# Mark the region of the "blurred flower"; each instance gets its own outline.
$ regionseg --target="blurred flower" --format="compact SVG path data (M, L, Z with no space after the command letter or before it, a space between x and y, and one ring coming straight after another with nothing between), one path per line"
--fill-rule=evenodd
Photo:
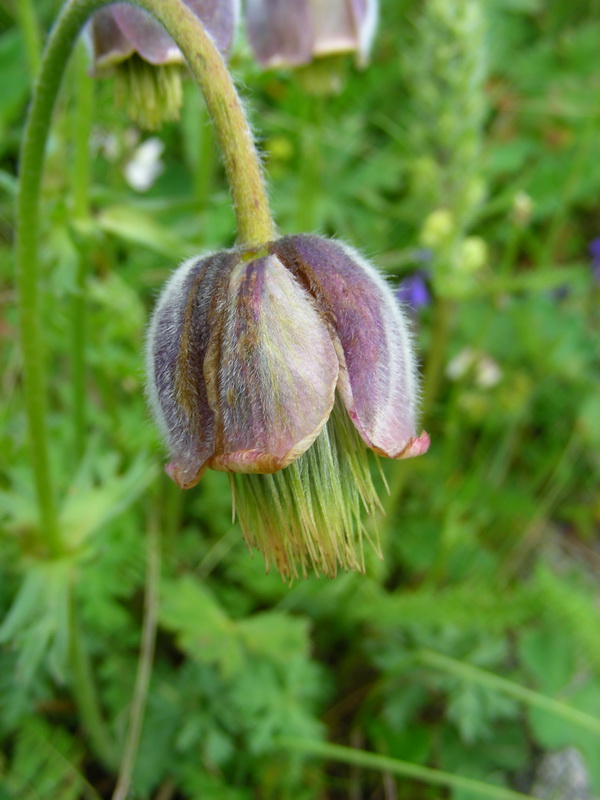
M115 3L93 14L91 26L94 72L98 76L115 73L118 80L119 93L125 98L131 118L143 127L153 130L164 121L177 119L181 103L181 66L184 62L181 52L161 25L143 10L125 3ZM182 0L203 23L224 57L230 52L237 23L238 0Z
M125 167L125 176L128 183L133 189L142 192L147 191L153 184L165 167L161 159L164 148L164 143L156 137L151 137L138 146Z
M529 194L523 191L518 191L513 198L513 203L511 211L511 217L513 222L518 226L524 228L529 224L534 210L534 204L533 200Z
M426 306L430 303L431 297L426 278L426 273L423 271L417 271L402 280L396 292L396 296L400 303L409 307L415 310L421 307Z
M420 235L420 240L425 247L436 251L444 246L456 235L457 229L455 217L449 209L439 208L430 213L423 224Z
M257 59L265 67L294 66L306 64L316 57L348 52L355 52L360 65L366 64L376 29L378 10L377 0L246 0L246 17L248 38Z
M592 260L592 270L594 277L596 281L600 282L600 237L594 239L590 242L588 250Z
M405 320L391 290L376 270L349 247L313 235L286 236L257 251L230 250L188 261L176 271L164 289L152 318L147 346L148 390L152 408L173 456L166 472L184 489L194 486L208 467L229 473L237 512L247 541L262 552L268 568L273 563L285 577L307 572L307 566L332 577L338 567L363 570L361 506L370 511L379 505L367 462L367 448L390 458L405 458L425 453L430 443L426 433L416 436L418 394L415 361Z
M486 241L478 236L466 236L458 248L457 263L457 267L460 272L471 274L479 271L485 266L488 260L488 249Z
M472 372L476 386L483 389L493 388L502 380L503 374L501 369L495 360L481 351L466 347L457 354L447 365L446 374L448 378L455 381L463 378L468 374Z
M177 63L182 65L184 60L180 51L163 27L146 12L126 3L115 3L97 12L92 19L92 37L94 48L94 67L98 71L113 67L137 53L142 59L151 64L156 65ZM230 54L237 22L237 2L233 0L183 0L184 4L200 19L212 37L219 50L226 56Z

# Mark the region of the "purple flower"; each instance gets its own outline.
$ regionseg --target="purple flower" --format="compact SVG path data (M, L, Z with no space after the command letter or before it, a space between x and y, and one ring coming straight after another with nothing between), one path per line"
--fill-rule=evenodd
M99 72L109 69L137 54L145 61L156 66L183 62L182 54L162 26L143 10L125 3L115 3L97 12L92 19L92 38L95 70ZM237 0L182 0L203 23L222 53L227 56L231 49L237 22Z
M376 270L351 249L339 243L309 235L286 236L253 253L235 249L191 260L182 265L167 283L153 315L147 346L148 390L153 411L173 458L166 471L183 489L194 486L208 467L235 474L236 505L246 538L286 575L295 574L296 563L332 575L338 565L360 569L360 558L351 542L361 534L360 505L370 510L378 504L366 460L367 448L389 458L407 458L425 453L430 443L426 433L417 436L417 370L406 322L392 292Z
M588 250L592 260L592 270L594 278L597 282L600 282L600 237L597 237L590 242Z
M265 67L296 66L309 63L313 58L345 52L356 52L359 64L363 66L367 62L375 31L378 13L378 0L246 0L246 15L248 38L258 61Z
M430 305L431 297L425 275L422 271L417 271L402 280L396 292L397 299L403 304L415 310L424 306Z
M115 3L97 12L92 18L91 31L94 75L101 77L115 72L117 98L125 104L130 118L141 127L150 130L157 129L164 122L178 119L182 101L181 66L184 60L181 52L161 25L143 10L125 3ZM237 0L182 0L203 24L224 56L229 54L233 41L237 17Z

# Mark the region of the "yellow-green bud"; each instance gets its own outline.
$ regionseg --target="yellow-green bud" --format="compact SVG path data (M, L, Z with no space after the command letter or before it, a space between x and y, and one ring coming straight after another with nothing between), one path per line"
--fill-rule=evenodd
M456 222L451 211L447 209L441 208L432 212L426 219L421 230L420 239L421 244L434 250L439 249L449 242L449 241L456 232Z

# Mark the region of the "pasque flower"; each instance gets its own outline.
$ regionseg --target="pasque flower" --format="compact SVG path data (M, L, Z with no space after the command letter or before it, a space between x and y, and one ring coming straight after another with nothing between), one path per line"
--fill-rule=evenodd
M367 460L367 450L396 459L424 454L430 443L426 433L416 434L418 389L415 362L407 325L391 289L375 269L348 246L309 234L283 237L256 250L234 249L188 260L171 276L154 311L147 343L148 391L153 411L172 455L166 471L183 489L194 486L208 467L230 473L236 508L248 543L262 551L268 568L273 563L286 578L312 569L333 576L338 567L359 569L363 567L361 505L370 512L378 503Z
M184 60L181 52L161 25L143 10L126 3L115 3L97 12L92 19L91 36L93 53L94 73L100 76L115 72L119 81L120 93L126 97L130 114L135 121L147 128L156 128L163 120L176 119L181 105L180 71ZM182 0L202 22L223 56L228 56L232 46L238 17L238 0Z
M347 52L356 53L359 64L363 65L367 61L376 26L378 10L377 0L246 0L246 17L248 38L257 59L263 66L272 67L305 65L315 57Z

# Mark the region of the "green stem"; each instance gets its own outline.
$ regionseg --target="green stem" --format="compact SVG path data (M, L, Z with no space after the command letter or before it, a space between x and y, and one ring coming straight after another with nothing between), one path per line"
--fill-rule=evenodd
M279 740L279 744L283 748L368 769L371 769L432 784L469 792L476 797L500 800L534 800L531 796L462 776L380 755L344 746L308 740L284 737Z
M128 796L140 740L153 664L158 617L160 569L160 540L158 519L150 519L148 535L146 587L144 602L144 617L140 655L131 708L129 723L117 783L112 800L125 800Z
M90 158L90 142L92 127L94 92L93 83L87 73L87 53L82 44L77 53L75 78L76 88L76 106L74 124L73 204L72 209L75 222L85 222L89 215L89 194L91 167ZM86 434L86 360L85 356L87 328L86 323L86 289L89 249L85 240L78 242L78 257L75 292L72 304L71 332L72 336L72 389L74 448L76 458L81 459L85 450Z
M50 471L47 428L47 386L39 311L39 283L38 248L40 193L44 158L53 109L66 65L78 34L91 15L108 4L111 0L69 0L63 8L50 37L36 84L26 123L21 153L17 216L16 264L26 409L40 523L49 552L56 557L63 550ZM184 54L203 93L223 154L226 171L231 187L238 225L238 237L241 244L251 246L263 244L273 238L276 229L270 214L264 183L251 132L231 78L218 51L198 18L179 0L130 0L136 5L151 13L169 32Z
M32 0L18 0L17 7L18 18L25 43L25 47L29 71L33 80L37 74L41 59L42 46L40 32L35 10Z
M529 689L511 681L476 667L429 650L421 650L418 655L419 661L462 679L499 691L530 706L541 709L596 734L600 734L600 719L572 707L567 704Z
M320 142L323 129L322 97L304 96L306 109L299 127L299 139L302 167L299 171L296 205L296 229L303 231L314 231L319 225L317 202L322 177L321 173L321 151Z
M428 417L437 398L442 381L448 340L450 335L452 316L452 301L444 297L439 297L434 308L434 324L432 332L432 338L425 370L423 386L424 398L424 408L423 413L424 419Z
M70 659L73 676L73 689L78 709L93 750L104 766L109 769L114 768L115 761L113 744L107 727L101 714L99 700L88 654L85 649L77 614L77 601L75 597L74 584L70 588L69 611L69 625Z

